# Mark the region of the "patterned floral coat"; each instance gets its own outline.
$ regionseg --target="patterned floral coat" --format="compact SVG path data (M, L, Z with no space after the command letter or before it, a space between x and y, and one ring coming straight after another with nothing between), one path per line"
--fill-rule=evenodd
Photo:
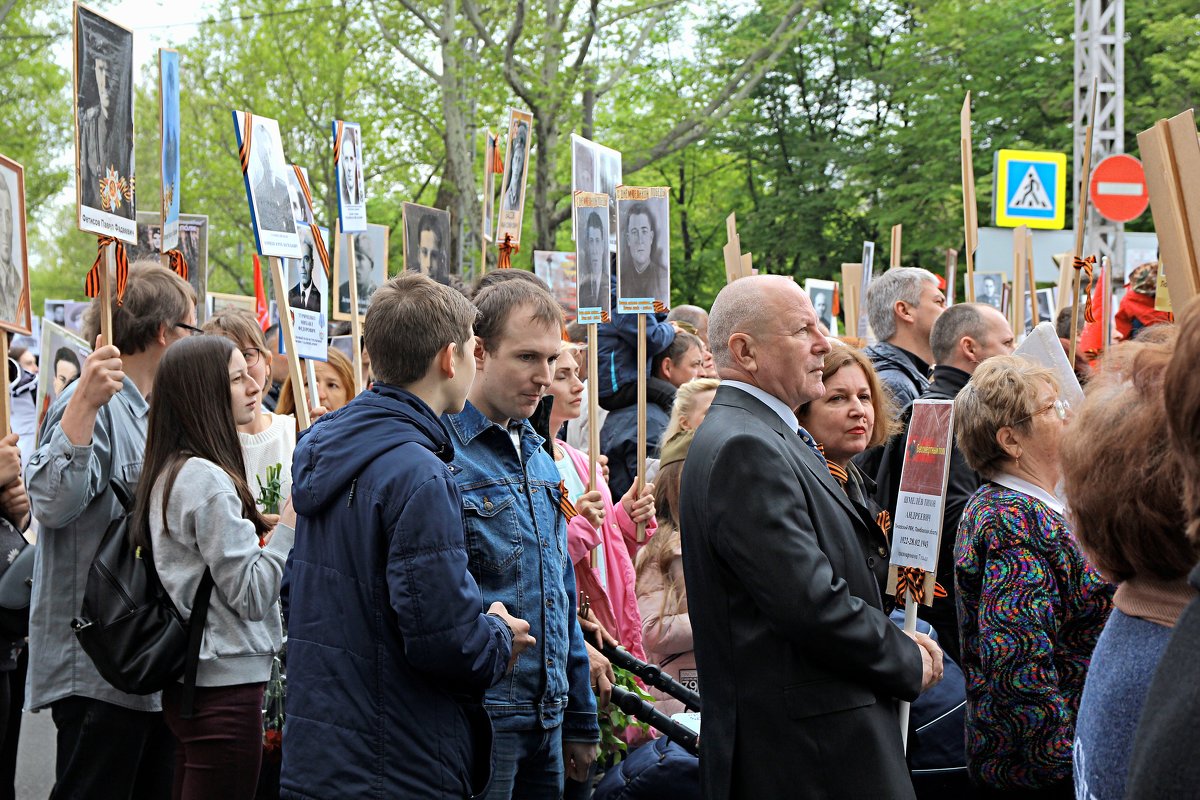
M1112 589L1088 563L1060 513L1043 500L988 480L969 500L960 522L955 550L955 580L964 672L967 680L967 748L969 773L975 782L995 789L1040 788L1071 780L1072 744L1076 716L1090 657L1111 608Z

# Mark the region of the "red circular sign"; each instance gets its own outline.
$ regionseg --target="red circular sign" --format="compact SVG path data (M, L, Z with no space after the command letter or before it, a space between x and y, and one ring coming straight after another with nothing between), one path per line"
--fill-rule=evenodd
M1113 222L1127 222L1137 218L1147 209L1149 198L1143 166L1139 160L1129 155L1119 154L1104 158L1093 170L1089 186L1089 197L1098 213Z

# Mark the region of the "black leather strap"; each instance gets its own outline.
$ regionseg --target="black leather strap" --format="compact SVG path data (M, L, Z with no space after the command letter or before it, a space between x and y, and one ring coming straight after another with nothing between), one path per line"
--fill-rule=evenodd
M192 612L189 622L189 633L188 650L185 665L184 680L181 698L181 718L190 720L193 716L198 665L204 629L214 582L210 570L206 568L196 592L193 603Z

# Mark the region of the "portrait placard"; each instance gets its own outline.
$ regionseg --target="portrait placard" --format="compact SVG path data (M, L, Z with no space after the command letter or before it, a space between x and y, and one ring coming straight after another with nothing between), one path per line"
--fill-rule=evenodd
M178 224L178 241L176 247L183 255L188 267L188 282L196 293L198 325L207 320L207 278L208 274L207 251L209 218L205 215L180 214ZM138 236L137 243L128 249L128 258L131 264L140 259L158 260L162 248L160 215L150 212L140 211L137 215Z
M1053 324L1056 317L1056 312L1054 308L1055 297L1053 288L1038 289L1036 294L1038 306L1038 314L1039 322L1047 321ZM1025 323L1024 330L1027 335L1034 329L1030 292L1025 290L1024 295Z
M831 336L838 336L837 301L838 284L834 280L806 279L804 288L812 303L818 319Z
M77 223L80 231L111 236L130 244L136 240L134 155L133 32L76 2L73 9L74 55L74 91Z
M311 186L308 182L308 169L293 164L288 173L288 181L289 201L293 219L299 226L311 226L314 221L314 215L296 169L299 169L303 176L304 184Z
M572 151L572 181L571 190L572 196L580 192L596 193L596 162L597 156L596 147L592 141L572 133L571 139ZM572 241L576 241L578 235L577 222L573 213L572 218Z
M596 324L607 320L611 312L611 275L608 243L610 239L609 197L606 193L588 192L578 192L573 197L575 213L581 232L576 241L576 262L578 271L577 290L577 307L578 321L582 324Z
M32 320L28 260L24 174L22 165L0 154L0 328L17 333L31 333Z
M303 256L299 259L285 259L283 263L288 289L288 307L297 354L300 358L323 361L327 360L328 337L329 281L318 253L316 241L311 227L301 227L300 237ZM325 238L328 232L321 228L321 237Z
M622 184L623 177L622 168L622 153L599 144L594 144L598 184L596 190L608 194L610 199L610 252L617 252L618 229L616 189Z
M1004 308L1003 297L1003 289L1006 276L1002 273L990 273L974 272L973 277L976 302L988 305L1003 313Z
M445 285L449 285L452 271L451 257L449 252L451 225L450 213L445 210L404 202L402 206L404 270L419 272Z
M666 310L670 304L669 187L635 187L621 186L616 189L617 207L619 221L618 242L618 313L650 313Z
M859 317L857 327L857 336L868 343L874 343L874 332L870 329L867 299L869 295L869 287L873 277L875 246L874 241L864 241L861 262L862 268L861 285L857 294L859 310Z
M207 310L210 316L226 309L239 309L254 314L256 302L255 297L218 292L209 292L207 298Z
M494 165L497 157L498 145L498 137L493 131L487 130L485 138L485 148L483 186L483 218L482 237L485 242L494 242L495 188L495 174Z
M81 337L62 326L44 319L41 327L40 376L36 398L38 413L38 431L48 409L62 392L80 376L83 363L92 350Z
M179 187L181 170L180 149L180 100L179 55L176 50L161 48L159 54L161 173L161 219L162 223L161 252L179 248L180 196Z
M388 279L389 229L386 225L368 224L366 232L348 236L339 235L335 238L334 265L334 282L338 287L337 304L334 308L333 319L345 321L350 321L349 253L346 239L352 240L356 255L357 295L360 318L365 315L374 292Z
M339 218L341 230L348 233L359 233L367 230L367 220L361 132L360 124L338 120L332 123Z
M531 142L532 113L510 108L504 172L502 184L499 217L496 232L496 242L504 242L506 235L514 245L520 242L528 167L528 159Z
M577 297L577 269L576 252L535 251L533 257L534 273L549 286L551 293L565 314L565 323L570 323L576 321Z
M293 216L289 195L289 183L288 174L291 170L285 157L277 121L246 112L232 111L239 151L239 155L257 248L260 255L287 258L300 258L302 254L298 232Z

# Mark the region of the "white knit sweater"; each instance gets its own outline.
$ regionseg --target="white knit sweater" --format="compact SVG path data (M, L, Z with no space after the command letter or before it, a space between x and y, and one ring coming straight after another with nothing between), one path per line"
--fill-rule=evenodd
M271 418L271 424L264 432L254 435L239 432L238 436L242 446L248 486L255 499L260 497L259 479L264 486L267 481L267 469L278 464L282 466L280 478L281 486L280 510L290 495L292 482L291 474L292 458L296 443L296 422L293 416L267 413Z

